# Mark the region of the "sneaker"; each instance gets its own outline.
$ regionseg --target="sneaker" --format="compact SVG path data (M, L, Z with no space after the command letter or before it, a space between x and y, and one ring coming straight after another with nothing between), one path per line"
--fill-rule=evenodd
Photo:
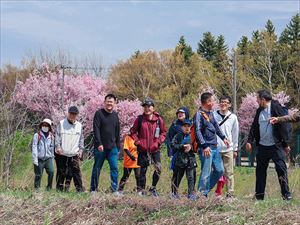
M159 194L156 189L155 187L151 187L149 190L149 192L153 195L151 196L158 197L159 195Z
M181 197L177 194L179 193L171 193L171 198L174 199L179 199Z
M287 194L281 198L284 198L282 199L288 201L292 200L292 198L291 194Z
M226 198L235 198L234 194L229 192L226 194Z
M199 197L193 194L189 194L188 197L189 200L194 201L198 200Z
M124 195L123 191L117 191L113 192L113 196L114 195L117 197L123 197Z
M90 191L91 195L96 195L97 192L95 191Z
M145 197L146 195L145 191L139 191L137 192L138 196Z

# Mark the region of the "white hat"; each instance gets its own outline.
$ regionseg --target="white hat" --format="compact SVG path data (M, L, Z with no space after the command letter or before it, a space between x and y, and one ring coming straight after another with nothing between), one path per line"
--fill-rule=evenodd
M52 126L52 121L49 119L45 118L40 124L45 123L50 124L48 125Z

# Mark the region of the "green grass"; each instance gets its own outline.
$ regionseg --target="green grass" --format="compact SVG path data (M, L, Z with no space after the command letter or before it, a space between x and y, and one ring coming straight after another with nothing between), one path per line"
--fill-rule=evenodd
M15 152L17 156L13 163L14 167L12 170L9 189L33 190L33 178L34 180L33 166L31 160L31 152L25 147L27 146L26 141L21 145L24 147L17 148ZM249 197L253 196L255 185L255 168L243 167L236 167L234 171L235 177L235 194L239 197ZM169 170L170 160L166 154L166 150L162 149L162 172L160 180L157 187L160 193L167 196L170 192L170 188L172 172ZM280 198L280 188L275 170L269 167L268 172L266 194L266 198ZM295 198L300 198L300 168L291 168L289 171L289 182L290 188ZM93 165L93 159L83 161L81 166L83 183L87 191L89 189L91 173ZM100 176L100 182L99 187L100 191L104 192L110 188L110 179L109 166L107 161L105 161ZM129 179L128 185L127 183L124 189L128 192L133 192L135 185L135 179L133 173ZM187 193L187 182L185 177L184 177L180 186L180 193ZM147 173L147 186L151 184L153 169L153 167L150 167ZM123 174L122 161L119 161L119 180ZM43 174L42 187L46 186L47 178L46 173ZM197 161L198 165L197 172L197 183L200 173L200 163L198 158ZM71 190L74 190L73 184ZM27 142L30 140L28 137ZM53 185L55 187L55 181ZM3 189L3 184L1 189ZM71 191L70 195L72 195Z

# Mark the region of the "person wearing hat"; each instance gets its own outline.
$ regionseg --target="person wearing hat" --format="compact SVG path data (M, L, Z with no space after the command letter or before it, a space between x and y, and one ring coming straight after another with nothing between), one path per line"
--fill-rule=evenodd
M77 119L79 112L78 108L75 106L71 106L68 111L67 118L60 121L57 127L55 139L56 153L57 175L56 179L57 181L56 188L61 191L66 190L65 184L68 174L72 174L76 190L79 192L83 191L82 177L80 167L80 161L84 148L84 139L82 125Z
M140 169L140 185L141 191L139 191L139 195L145 195L146 179L146 174L148 166L153 163L155 169L152 178L152 185L149 190L153 196L159 196L156 188L161 172L161 164L160 145L164 142L166 135L166 129L162 118L159 113L155 111L154 106L154 101L148 97L142 104L144 108L144 113L138 116L130 130L131 136L134 140L134 142L137 147L139 153L138 156L138 164L141 168Z
M34 188L39 190L40 186L44 168L48 175L48 179L47 190L50 190L52 188L52 184L54 171L53 163L54 153L54 138L52 134L52 129L51 127L52 123L50 119L44 119L39 125L38 132L34 134L33 138L32 147L32 158L33 160L35 177L34 182Z
M176 112L176 120L173 121L167 133L165 142L167 147L168 152L168 156L172 158L170 167L173 171L175 157L173 160L174 154L174 153L171 146L172 146L172 141L174 137L177 133L181 132L182 130L181 125L182 127L183 122L185 119L189 119L189 109L185 107L180 107Z
M197 166L196 159L191 142L191 128L193 123L190 119L185 119L182 123L181 127L181 131L175 135L172 141L172 148L175 154L176 152L176 157L174 161L174 165L172 181L171 185L172 193L172 198L179 198L178 191L179 185L185 172L187 177L188 185L188 199L193 200L198 199L194 193L195 185L195 179L194 177L195 173L195 169Z

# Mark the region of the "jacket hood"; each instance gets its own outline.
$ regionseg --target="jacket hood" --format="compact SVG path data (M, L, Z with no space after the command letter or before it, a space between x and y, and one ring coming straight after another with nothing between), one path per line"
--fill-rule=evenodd
M178 108L177 112L181 110L183 110L185 112L186 118L187 119L189 119L190 115L189 110L187 107L182 107Z

